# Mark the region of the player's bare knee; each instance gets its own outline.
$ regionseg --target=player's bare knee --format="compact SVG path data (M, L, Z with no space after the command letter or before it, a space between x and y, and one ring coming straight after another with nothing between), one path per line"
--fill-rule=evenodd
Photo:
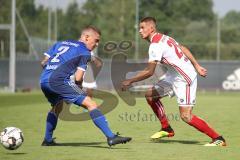
M189 123L191 120L191 114L187 113L181 113L180 116L183 121L187 123Z
M96 102L91 99L91 98L87 96L82 103L87 109L91 111L92 110L97 108L97 106Z
M145 95L145 97L146 99L149 104L153 103L153 102L158 100L160 97L156 97L152 95L154 94L147 92Z
M184 107L180 106L179 110L180 108L180 116L183 121L187 123L189 123L191 121L192 115L192 107L191 106L187 107Z
M61 114L63 107L62 105L60 106L58 106L56 111L56 115L59 116L60 112Z
M145 95L145 97L148 103L151 103L153 100L153 98L147 95Z
M52 108L51 112L55 113L57 115L55 116L59 116L59 115L61 112L63 108L63 103L65 102L61 101L59 103L53 107Z
M54 109L51 109L50 112L54 113L58 118L59 113Z

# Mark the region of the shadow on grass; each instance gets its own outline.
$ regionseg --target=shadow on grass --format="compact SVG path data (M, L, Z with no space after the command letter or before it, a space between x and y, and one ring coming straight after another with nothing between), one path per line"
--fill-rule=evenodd
M57 143L59 144L55 147L67 146L74 147L87 147L98 148L102 148L117 149L130 149L128 148L121 148L123 147L119 148L114 147L116 146L112 147L109 147L106 142L92 142L88 143L80 142L82 143L77 142L73 142L71 143Z
M13 155L24 155L28 153L20 152L9 152L4 154Z
M150 142L155 143L174 143L189 144L196 144L201 145L199 141L185 140L171 140L161 139L159 140L153 140Z

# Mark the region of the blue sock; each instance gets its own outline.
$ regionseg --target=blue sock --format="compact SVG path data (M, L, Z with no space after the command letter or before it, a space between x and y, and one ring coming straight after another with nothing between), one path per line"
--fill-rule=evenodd
M108 125L107 121L105 117L101 112L99 109L95 109L91 111L90 110L90 115L94 123L104 134L107 138L111 138L115 136L115 133L114 135Z
M55 113L51 112L49 112L47 116L46 128L45 135L45 139L47 142L51 142L52 140L53 131L55 130L57 124L58 118Z

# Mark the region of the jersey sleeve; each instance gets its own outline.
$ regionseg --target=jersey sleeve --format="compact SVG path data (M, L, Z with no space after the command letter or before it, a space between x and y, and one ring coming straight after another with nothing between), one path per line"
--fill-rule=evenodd
M87 67L89 61L91 61L91 55L83 55L81 58L78 66L77 69L79 69L83 71L86 71Z
M44 54L46 56L50 58L54 51L58 43L56 43L48 49Z
M154 61L161 61L163 53L163 49L161 47L158 43L154 43L150 44L150 45L148 53L149 55L149 60L148 60L149 62Z

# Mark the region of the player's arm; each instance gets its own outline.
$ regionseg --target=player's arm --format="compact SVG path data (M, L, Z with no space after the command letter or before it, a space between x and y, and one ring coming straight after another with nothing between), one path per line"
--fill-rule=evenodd
M94 56L92 56L91 60L97 68L101 68L103 64L102 60L98 57Z
M154 73L157 63L156 61L150 61L152 62L148 62L148 64L146 68L142 71L138 72L138 74L132 78L130 79L124 80L122 83L122 90L126 90L126 88L132 84L132 83L140 81L148 78L151 77Z
M153 44L150 44L148 53L149 55L149 59L147 67L142 71L138 72L138 74L137 75L130 79L128 79L122 82L122 90L126 90L126 88L132 84L132 83L146 79L150 77L154 74L156 66L158 61L161 61L162 57L162 53L163 49L162 50L161 46L156 43L151 43Z
M180 47L184 54L191 62L196 70L200 76L206 77L207 75L207 69L206 69L199 64L188 48L182 45L180 45Z
M79 66L78 66L76 71L74 75L75 84L77 84L81 89L82 87L83 79L85 71L86 71L88 62L89 62L91 57L87 56L83 56L85 57L82 57L79 63Z
M47 63L49 59L54 51L54 50L57 45L57 43L56 43L48 49L49 50L44 53L44 57L41 62L42 63L40 63L43 68L44 68L44 67Z
M80 87L82 87L83 77L85 71L83 69L79 68L79 70L78 68L74 75L75 79L75 83Z
M40 63L42 67L43 69L46 64L49 58L49 57L45 55L41 62Z

